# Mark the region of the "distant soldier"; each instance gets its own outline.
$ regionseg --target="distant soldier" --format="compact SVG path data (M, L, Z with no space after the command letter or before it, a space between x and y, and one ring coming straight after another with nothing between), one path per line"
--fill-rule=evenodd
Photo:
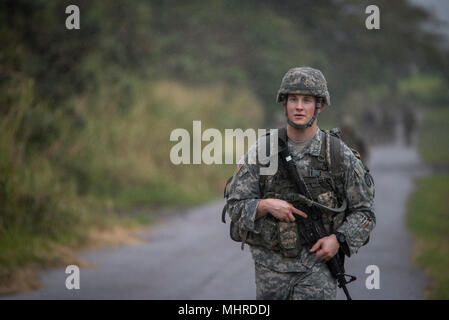
M382 142L385 143L392 143L396 141L396 127L397 123L396 118L396 114L391 112L391 108L386 108L382 110L382 126L381 124Z
M414 133L417 122L416 115L412 107L408 104L405 104L402 110L402 118L406 145L409 146L412 144L413 133Z
M364 138L368 140L371 143L376 143L378 138L375 133L377 131L377 127L378 123L376 115L372 109L373 108L367 108L363 111L362 120L362 126L364 129Z
M340 129L341 131L341 139L352 149L358 152L363 162L367 163L369 155L369 151L365 141L356 131L354 123L353 117L347 114L342 117Z

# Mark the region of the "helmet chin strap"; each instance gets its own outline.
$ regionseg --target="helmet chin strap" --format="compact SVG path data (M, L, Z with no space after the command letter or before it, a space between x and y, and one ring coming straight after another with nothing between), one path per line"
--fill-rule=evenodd
M296 129L304 129L308 128L312 126L316 118L317 118L318 112L317 112L320 106L321 102L322 101L317 101L316 104L313 117L311 119L307 124L304 124L300 125L296 124L289 119L287 111L287 108L285 108L285 114L287 119L287 123L291 126Z

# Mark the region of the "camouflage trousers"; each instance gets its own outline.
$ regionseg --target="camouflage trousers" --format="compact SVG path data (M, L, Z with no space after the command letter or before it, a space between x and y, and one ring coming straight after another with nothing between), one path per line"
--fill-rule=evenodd
M335 300L337 291L337 283L330 273L325 263L317 263L310 269L306 272L288 272L284 273L275 271L256 263L255 265L256 285L256 300Z

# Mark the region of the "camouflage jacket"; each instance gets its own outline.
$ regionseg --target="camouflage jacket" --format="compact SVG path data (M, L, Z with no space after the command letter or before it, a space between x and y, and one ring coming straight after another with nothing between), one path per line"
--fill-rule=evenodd
M355 253L368 241L370 233L375 226L374 201L374 184L372 178L367 173L363 164L345 144L343 158L344 174L343 181L344 197L347 201L349 207L346 211L345 218L336 231L344 234L351 254ZM235 174L234 179L227 202L227 210L233 222L243 229L257 234L261 232L260 228L259 219L255 219L259 202L264 198L262 181L270 181L270 176L261 180L260 167L255 161L248 161L249 158L255 158L257 153L257 146L260 142L256 142L249 150L244 159L244 164ZM299 257L289 258L276 251L260 246L252 245L251 250L254 261L273 270L281 272L302 272L313 267L318 261L315 254L309 253L307 249L303 247ZM312 157L319 157L325 133L318 128L316 134L301 151L297 150L293 144L288 144L290 153L300 174L304 177L311 170L310 166Z

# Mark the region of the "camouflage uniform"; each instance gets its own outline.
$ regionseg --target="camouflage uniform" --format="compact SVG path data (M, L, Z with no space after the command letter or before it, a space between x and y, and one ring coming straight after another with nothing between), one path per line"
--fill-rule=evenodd
M274 247L270 248L252 244L250 248L255 264L257 295L257 299L336 299L336 281L330 274L326 264L317 259L315 253L310 254L304 246L297 256L287 257ZM344 168L344 196L348 203L348 208L340 222L335 222L336 230L344 234L351 254L356 253L360 247L367 243L370 233L375 225L375 220L373 200L374 196L374 185L371 176L368 177L363 164L352 152L347 146L343 144L344 148L343 164ZM272 188L280 188L276 184L289 184L288 180L276 180L276 174L272 176L260 176L260 165L255 161L260 140L248 150L243 166L235 174L227 202L227 210L233 222L241 229L252 233L270 237L264 225L265 217L255 220L258 204ZM310 176L312 159L320 155L325 133L319 129L302 151L295 150L293 143L288 144L290 153L301 176L305 177ZM278 236L282 242L283 233L281 228Z

